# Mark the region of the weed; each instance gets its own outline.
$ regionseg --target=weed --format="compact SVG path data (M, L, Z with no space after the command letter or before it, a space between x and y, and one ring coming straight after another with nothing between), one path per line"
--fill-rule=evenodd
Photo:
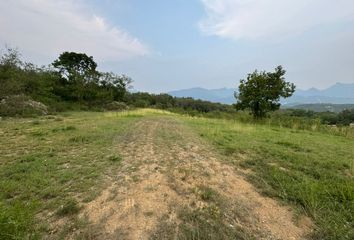
M64 131L62 132L69 131L77 130L78 129L74 126L64 126L66 127L61 127L52 129L52 132L57 132Z
M59 121L63 121L65 120L61 117L57 117L53 119L55 120L53 121L61 122Z
M229 240L238 239L243 240L254 239L251 235L240 227L232 225L224 220L223 216L225 209L221 209L214 205L193 209L186 207L179 209L178 215L179 223L177 226L169 221L167 216L161 219L159 228L151 234L151 239L157 239L155 240L163 239L170 240L174 239L183 240Z
M140 177L137 175L133 175L132 178L133 182L139 182L140 181Z
M148 212L144 212L144 215L148 217L152 217L154 214L154 212L150 211L146 211Z
M64 216L77 214L80 210L80 208L77 202L78 201L72 200L68 200L62 205L60 207L56 212L58 216Z
M34 125L40 125L40 121L36 120L34 121L32 121L31 124Z
M91 137L87 136L86 136L81 135L77 136L69 138L69 142L74 143L89 143L91 139L89 138Z
M109 161L117 163L120 163L123 159L121 155L112 155L108 157Z
M194 239L198 240L207 239L213 240L224 239L251 239L251 237L243 230L239 227L231 225L223 220L222 211L216 206L213 205L202 208L192 209L186 208L182 209L179 213L179 217L182 222L179 227L178 239L186 239L190 240Z
M198 194L200 198L204 201L216 201L218 197L218 193L214 190L211 188L207 186L200 186L197 191Z
M38 137L42 137L46 135L47 135L47 133L43 131L35 131L30 134L33 136Z

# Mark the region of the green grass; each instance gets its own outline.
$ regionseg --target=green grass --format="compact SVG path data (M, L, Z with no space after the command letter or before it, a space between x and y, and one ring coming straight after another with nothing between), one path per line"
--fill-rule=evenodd
M119 170L124 164L124 160L117 150L118 141L130 130L133 123L146 116L156 115L160 116L169 115L187 124L204 139L212 143L225 159L236 166L252 170L249 179L265 194L291 204L314 220L316 228L312 238L317 239L354 239L354 139L329 133L286 128L263 124L250 124L227 120L183 117L163 111L145 109L137 111L97 113L75 112L64 113L59 116L49 116L30 119L5 119L0 122L0 239L39 239L48 236L50 228L47 223L65 218L66 224L56 237L64 238L78 228L85 228L86 220L79 217L83 204L95 198L104 184L105 177ZM182 209L178 214L183 223L180 227L179 239L223 239L232 238L246 239L250 237L240 229L232 229L221 219L221 214L229 209L223 204L218 193L208 186L200 186L195 192L200 200L209 204L205 209ZM167 224L157 236L166 236L176 228ZM170 134L161 132L162 136Z
M178 215L179 219L181 220L181 224L179 226L179 232L176 239L187 240L216 240L237 239L244 240L253 239L250 235L240 228L240 227L225 223L224 216L225 212L216 205L211 205L203 208L191 209L187 208L181 209Z
M75 222L81 209L79 202L89 200L102 187L105 175L116 168L120 167L119 163L123 160L117 152L116 147L118 137L126 132L131 124L144 115L145 111L137 111L129 114L125 113L66 113L62 116L50 116L33 119L7 119L0 121L0 239L38 239L48 234L47 216L53 216L54 220L69 216L71 216L64 228L70 228Z
M115 154L116 155L112 155L107 158L112 162L120 163L123 159L122 156Z
M237 166L253 170L253 174L249 176L252 181L264 194L281 199L294 205L302 212L313 218L317 228L313 235L313 239L354 239L354 139L320 132L299 130L263 125L241 123L233 121L198 118L190 118L186 120L192 128L196 130L202 137L214 144L219 151L225 156L226 161L232 162Z
M211 188L207 186L200 186L198 190L197 191L201 200L209 202L210 201L215 201L215 199L217 199L218 194Z
M79 213L80 209L78 202L74 200L67 200L67 202L66 202L57 210L56 214L60 216L74 215L75 214Z
M5 206L2 202L0 205L0 239L22 239L29 238L31 239L39 237L35 233L31 227L34 222L33 215L33 204L28 204L24 205L24 203L18 202L13 202L11 207Z

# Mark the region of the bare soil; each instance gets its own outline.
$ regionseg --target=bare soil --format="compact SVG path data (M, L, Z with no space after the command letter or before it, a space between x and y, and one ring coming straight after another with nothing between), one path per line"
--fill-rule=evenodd
M143 119L135 124L134 128L124 136L116 139L114 143L117 147L117 151L123 158L119 172L110 174L107 178L108 187L94 200L86 204L81 216L89 219L91 232L87 234L88 238L97 239L204 239L202 225L212 224L213 219L207 219L202 223L196 222L203 218L196 215L207 209L216 209L214 213L207 216L215 216L215 221L231 233L236 232L241 232L244 239L305 239L311 231L311 220L301 216L299 221L294 222L294 211L289 207L281 204L275 200L261 195L245 178L245 171L240 171L225 161L224 157L220 156L214 148L202 140L186 126L181 122L170 117L152 117ZM186 212L193 213L192 224L186 221ZM219 239L235 239L230 237L220 235Z

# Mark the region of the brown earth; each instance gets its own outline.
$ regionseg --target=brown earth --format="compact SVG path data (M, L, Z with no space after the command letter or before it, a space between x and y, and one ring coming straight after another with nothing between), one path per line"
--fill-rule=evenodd
M202 140L186 126L171 117L153 117L144 119L136 123L132 130L124 136L116 139L117 152L121 154L123 159L120 171L107 178L108 186L97 198L86 205L81 216L86 218L91 222L90 232L86 234L87 238L96 239L255 239L305 239L311 230L311 222L304 217L294 223L294 212L290 207L284 206L273 199L263 196L244 178L245 172L238 171L234 166L227 164L224 158L218 155L213 147Z

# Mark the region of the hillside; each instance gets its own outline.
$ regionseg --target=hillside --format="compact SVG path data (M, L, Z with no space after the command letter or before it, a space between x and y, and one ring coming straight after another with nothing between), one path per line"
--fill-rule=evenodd
M216 89L194 88L189 88L191 89L186 89L168 92L168 94L169 94L175 97L191 97L195 99L199 99L214 102L216 102L230 104L235 103L234 96L235 89L227 88Z
M324 90L320 90L313 88L306 90L297 89L294 95L291 97L282 101L284 105L292 106L302 104L326 103L335 104L354 104L354 84L346 84L338 83ZM230 104L235 103L234 95L235 89L228 88L216 89L192 88L191 89L187 89L169 92L170 95L178 97L191 97L196 99L200 99L209 101Z

